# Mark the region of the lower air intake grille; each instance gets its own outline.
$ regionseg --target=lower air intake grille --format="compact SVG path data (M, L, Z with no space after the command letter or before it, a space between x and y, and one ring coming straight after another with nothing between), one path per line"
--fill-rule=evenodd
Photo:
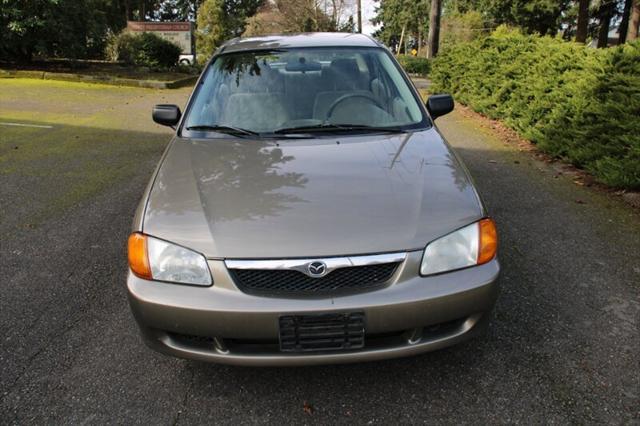
M265 295L312 295L364 291L380 286L389 280L398 266L399 262L359 266L345 267L334 270L320 278L313 278L295 270L239 269L230 269L230 273L239 289L246 293Z
M280 334L280 349L284 352L303 352L326 351L357 349L364 347L364 313L360 312L353 313L328 314L301 316L284 316L279 318Z

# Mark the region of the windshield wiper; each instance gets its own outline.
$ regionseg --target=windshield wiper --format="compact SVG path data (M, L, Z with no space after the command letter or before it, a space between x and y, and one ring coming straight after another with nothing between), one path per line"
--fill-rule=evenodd
M293 127L283 128L273 131L274 134L282 134L306 132L336 132L355 131L359 132L363 131L368 132L402 133L406 131L399 127L380 127L356 124L317 124L319 125Z
M254 131L227 125L195 125L186 127L186 130L191 131L212 131L236 135L255 136L259 136L259 133Z

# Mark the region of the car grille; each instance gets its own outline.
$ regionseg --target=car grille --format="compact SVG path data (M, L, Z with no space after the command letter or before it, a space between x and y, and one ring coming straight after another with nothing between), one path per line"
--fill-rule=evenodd
M242 292L251 294L268 295L314 295L343 293L365 291L384 285L392 276L400 262L338 268L319 278L312 278L297 270L235 269L229 270L236 284Z

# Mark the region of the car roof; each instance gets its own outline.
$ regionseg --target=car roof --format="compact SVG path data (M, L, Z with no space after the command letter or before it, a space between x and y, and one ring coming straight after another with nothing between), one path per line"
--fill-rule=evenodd
M357 33L325 33L305 33L261 36L244 38L236 38L228 41L222 45L218 53L223 53L250 50L307 47L378 47L383 46L378 42L369 36Z

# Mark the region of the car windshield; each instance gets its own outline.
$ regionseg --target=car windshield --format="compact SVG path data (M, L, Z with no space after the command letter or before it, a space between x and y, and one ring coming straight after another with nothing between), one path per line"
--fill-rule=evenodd
M202 79L186 118L184 128L188 132L210 131L228 133L240 137L254 135L342 131L357 133L371 131L402 131L426 126L427 121L416 98L388 53L380 48L300 48L269 51L257 51L225 54L220 56L210 65Z

